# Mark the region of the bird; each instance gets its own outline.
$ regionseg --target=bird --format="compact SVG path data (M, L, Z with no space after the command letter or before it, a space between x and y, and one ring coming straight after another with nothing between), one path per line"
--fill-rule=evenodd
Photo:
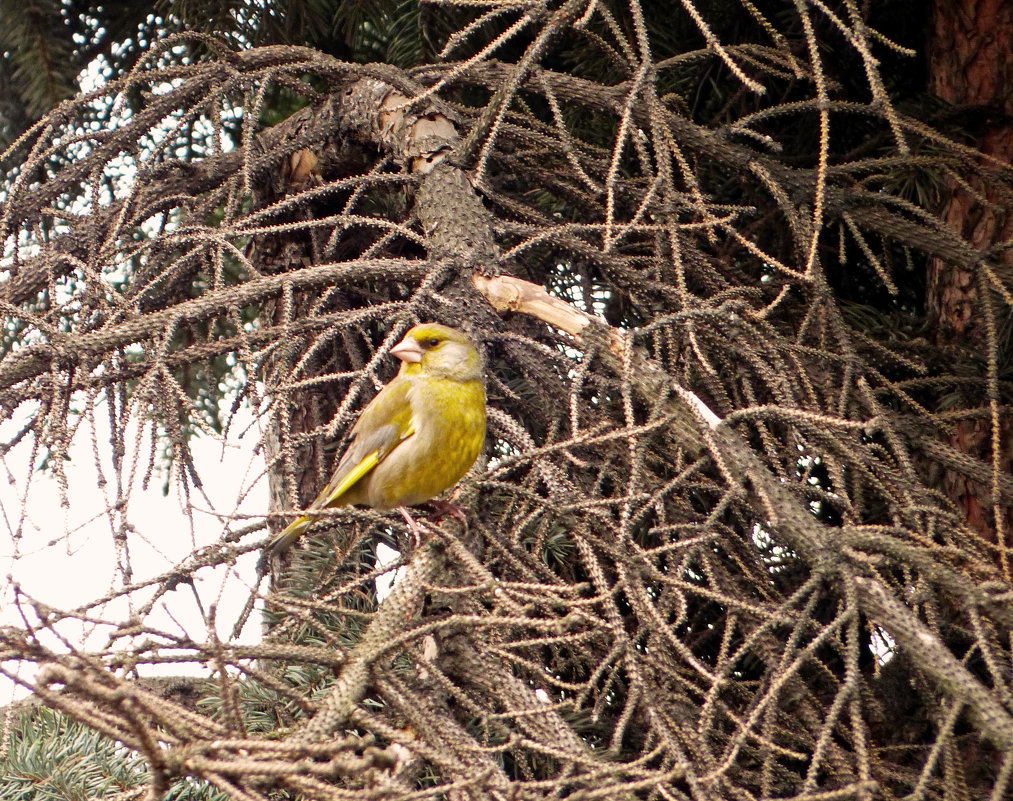
M483 448L486 430L486 402L482 360L473 342L462 331L437 323L424 323L414 326L389 353L402 361L398 374L365 406L350 433L350 440L329 482L303 514L272 539L271 553L284 553L312 524L322 509L348 505L363 505L379 510L398 508L419 543L422 530L406 508L429 501L453 486L469 471Z

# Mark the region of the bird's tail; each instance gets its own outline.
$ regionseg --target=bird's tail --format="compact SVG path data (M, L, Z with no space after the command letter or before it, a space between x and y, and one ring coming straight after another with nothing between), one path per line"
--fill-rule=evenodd
M270 547L271 552L275 554L279 554L288 550L295 542L310 526L314 520L314 516L304 515L291 523L283 530L277 534L271 542Z
M316 512L302 516L290 524L273 539L270 547L273 554L281 553L287 550L311 525L315 520L319 511L345 503L342 499L347 490L367 474L379 463L380 457L379 450L373 450L351 469L343 470L340 463L335 475L309 508ZM415 430L410 428L408 436Z

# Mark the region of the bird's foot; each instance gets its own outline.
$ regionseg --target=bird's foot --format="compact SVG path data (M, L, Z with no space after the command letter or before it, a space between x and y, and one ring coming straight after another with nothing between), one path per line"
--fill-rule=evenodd
M467 514L464 508L450 502L437 500L431 500L425 503L431 510L424 516L427 521L437 522L448 514L457 519L463 527L467 528ZM399 505L398 510L404 518L413 536L416 548L421 545L422 535L430 531L425 524L418 521L413 517L406 507Z
M467 513L465 508L451 502L438 500L429 500L426 505L433 507L433 512L428 516L430 519L437 520L448 514L455 518L461 523L463 527L467 527Z
M404 518L408 526L409 530L413 536L416 550L421 546L423 534L427 533L426 527L414 519L408 510L405 506L398 506L397 508Z

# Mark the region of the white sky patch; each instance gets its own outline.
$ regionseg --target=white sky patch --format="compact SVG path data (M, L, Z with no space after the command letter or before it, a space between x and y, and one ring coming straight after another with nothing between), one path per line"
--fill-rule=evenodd
M388 597L395 583L403 576L405 568L401 566L393 571L389 571L377 577L375 582L378 599L382 601ZM376 548L377 568L383 568L393 563L401 556L400 552L389 547L383 543L379 543Z
M215 606L217 636L227 640L252 588L259 553L243 555L232 565L189 569L193 552L219 541L223 533L263 516L269 505L263 458L253 453L262 436L253 411L241 412L232 423L228 441L205 433L192 438L189 446L204 489L191 488L189 500L175 476L164 495L165 473L156 473L145 490L142 485L151 451L151 430L135 404L119 476L113 462L107 409L100 404L77 425L62 464L68 485L63 490L51 470L39 469L46 452L33 453L31 434L0 458L0 559L0 625L34 628L49 609L78 612L38 635L40 642L58 649L128 649L131 642L151 639L164 644L175 638L204 642L208 635L204 614ZM204 145L222 152L233 148L225 129L214 126L206 117L179 109L141 135L136 153L124 153L107 162L97 196L92 182L66 208L64 216L84 215L129 194L139 168L160 154L171 136L204 135ZM65 134L67 152L82 157L93 148L87 131L120 127L132 118L124 96L97 95L92 102L101 121ZM152 602L157 586L145 586L123 595L124 584L140 585L175 569L192 576L195 587L182 583ZM107 60L99 55L78 77L81 92L99 92L112 74ZM95 277L56 287L52 300L72 314L76 295ZM30 420L31 410L26 404L10 420L0 421L0 442L6 442ZM102 293L114 294L133 262L107 266ZM142 673L206 673L197 663L137 668ZM136 638L109 643L109 635L134 618L143 626ZM255 611L240 637L245 643L260 640L260 615ZM32 255L35 248L27 231L16 233L22 259ZM2 243L0 271L9 267L15 238ZM242 109L230 106L218 111L220 120L241 120ZM30 328L19 332L15 348L29 344L39 335ZM0 705L14 692L10 680L0 676ZM125 546L117 545L116 534L124 519L129 524ZM166 94L173 86L167 83L148 87L152 94ZM56 215L52 234L70 230ZM142 225L150 235L159 220Z
M195 587L183 583L163 594L147 609L158 585L141 587L123 596L124 582L137 585L187 565L194 550L217 543L227 530L242 527L264 515L268 507L268 491L262 457L253 451L261 436L252 411L238 413L228 442L202 434L191 441L193 459L204 485L201 493L191 488L189 516L180 481L171 480L168 494L163 494L165 474L155 474L146 489L141 487L151 448L150 431L127 437L121 477L124 501L117 502L116 478L105 408L96 408L95 423L82 422L67 452L67 506L61 505L61 490L52 472L39 469L41 454L32 455L32 444L28 437L0 460L7 481L0 481L0 570L6 579L0 591L0 624L20 627L38 624L37 614L25 596L51 609L79 612L54 626L56 634L40 634L39 640L54 648L104 649L110 646L109 636L133 617L143 626L134 641L151 640L167 645L175 638L205 643L209 636L203 613L216 606L216 634L226 641L254 583L259 551L243 555L232 564L188 570ZM207 668L195 663L138 667L141 674L207 674ZM241 643L260 640L260 612L254 612L241 634ZM130 525L124 549L116 546L114 532L123 516ZM13 696L10 680L0 677L0 704ZM24 420L3 422L0 434L10 436ZM120 639L112 645L121 652L130 641Z
M880 668L885 665L893 659L897 652L897 648L896 641L891 637L887 631L877 626L872 626L870 648Z

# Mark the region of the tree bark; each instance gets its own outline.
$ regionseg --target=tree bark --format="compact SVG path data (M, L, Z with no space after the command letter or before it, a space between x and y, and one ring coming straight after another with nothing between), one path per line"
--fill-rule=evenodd
M935 0L929 52L929 90L954 107L972 112L981 125L972 144L987 158L1013 164L1013 24L1013 5L1006 0ZM988 342L987 317L981 305L989 300L980 296L982 283L974 270L934 257L929 264L926 308L935 327L934 340L942 353L960 361L982 357L993 346ZM1013 219L1007 204L974 175L951 178L941 217L980 252L1013 238ZM942 476L942 490L964 513L970 526L994 543L1009 546L1008 511L991 501L991 488L948 469ZM999 432L993 431L994 422L986 417L960 422L948 438L949 444L963 453L992 464L993 472L1008 474L1011 466L1010 440L1011 422L1009 414L999 416ZM1008 249L998 257L1013 265L1013 254ZM1000 454L992 454L995 442L1003 443ZM981 391L975 389L978 399L970 399L969 405L980 403Z

